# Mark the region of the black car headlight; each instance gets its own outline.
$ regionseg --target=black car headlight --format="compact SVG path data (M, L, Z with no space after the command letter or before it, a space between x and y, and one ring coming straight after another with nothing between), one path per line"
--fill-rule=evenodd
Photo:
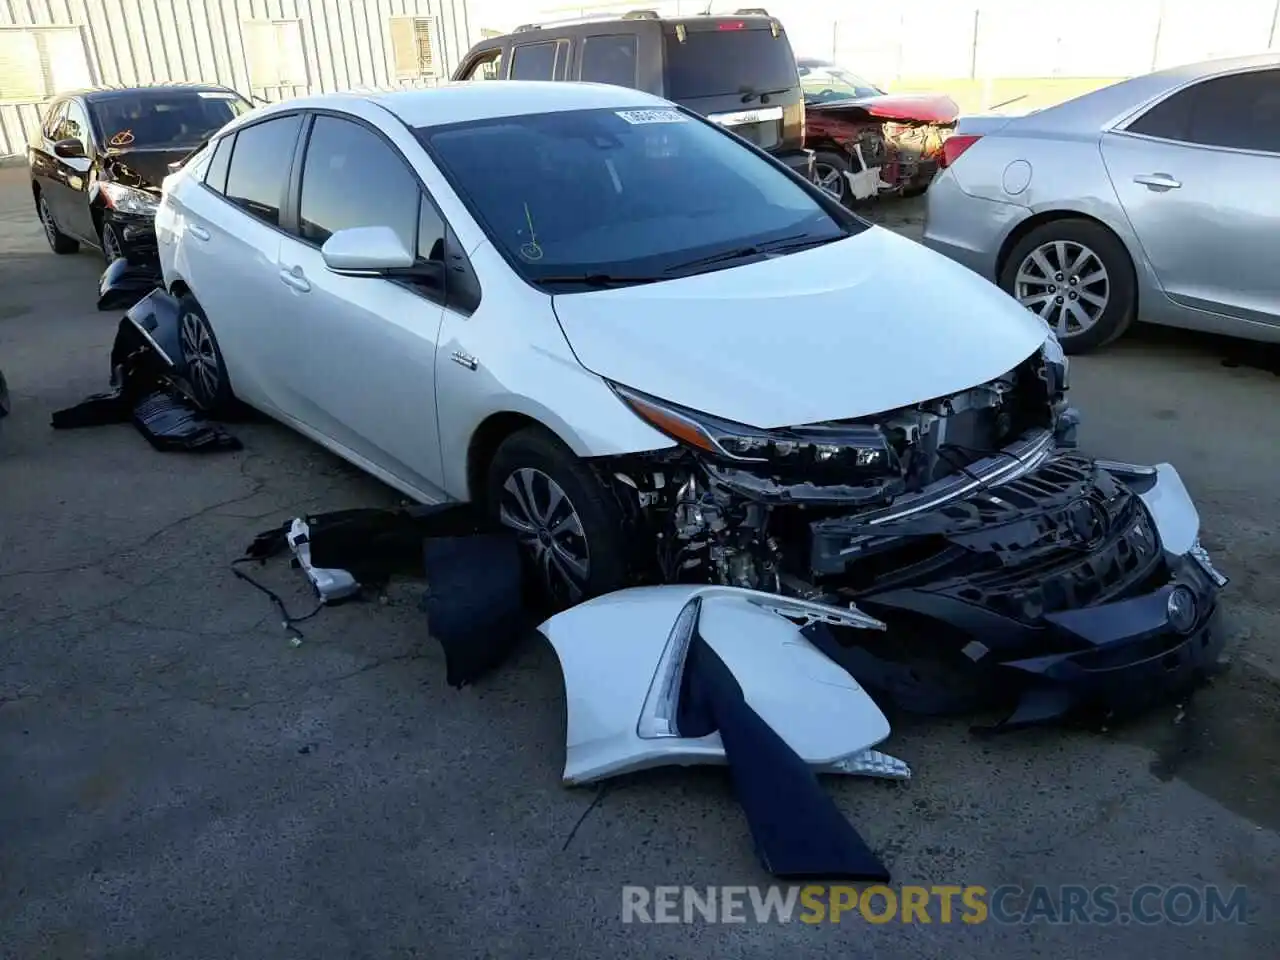
M99 182L98 187L108 207L121 213L135 216L154 217L158 208L159 200L154 194L118 183L109 182Z
M878 425L832 423L773 429L758 428L725 420L662 400L613 383L611 388L640 418L680 443L722 461L747 467L756 464L792 470L835 471L846 477L851 474L878 475L898 468L897 454Z

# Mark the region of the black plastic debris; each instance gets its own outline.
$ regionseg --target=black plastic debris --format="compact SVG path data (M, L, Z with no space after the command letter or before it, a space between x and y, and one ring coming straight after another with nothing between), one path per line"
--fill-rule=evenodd
M161 290L153 290L134 304L119 324L111 353L111 390L91 396L72 407L54 412L50 421L53 429L70 429L131 422L155 449L163 451L210 452L242 449L242 444L222 427L205 419L188 395L178 342L179 302Z
M133 406L131 418L135 426L155 449L162 451L182 451L196 453L243 449L241 442L218 425L205 420L191 404L179 395L168 392L156 392L144 398Z
M781 880L845 880L887 882L891 875L823 789L812 769L747 703L739 682L711 646L696 631L687 656L681 696L680 728L687 735L699 735L693 732L719 730L736 796L746 816L758 858L765 869Z
M97 309L101 311L128 310L150 292L164 285L158 262L133 262L121 256L109 264L100 280Z

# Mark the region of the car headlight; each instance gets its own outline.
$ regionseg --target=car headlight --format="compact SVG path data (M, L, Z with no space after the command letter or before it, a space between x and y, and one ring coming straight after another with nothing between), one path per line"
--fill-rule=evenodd
M154 216L158 207L159 201L154 195L138 189L111 182L101 182L99 188L108 206L122 213L141 216Z
M775 429L762 429L728 421L655 398L616 384L610 384L614 391L640 418L677 441L720 460L742 464L766 464L783 468L837 470L847 477L851 472L878 475L889 469L898 470L897 456L882 429L875 424L821 424Z

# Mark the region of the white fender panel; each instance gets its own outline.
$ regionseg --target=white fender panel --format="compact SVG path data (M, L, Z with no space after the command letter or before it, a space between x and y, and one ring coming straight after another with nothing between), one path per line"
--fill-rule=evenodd
M904 765L889 758L870 763L862 755L889 736L890 724L872 700L845 671L811 645L794 622L757 604L763 599L789 604L794 602L737 588L673 585L627 589L597 598L550 618L538 628L555 649L564 675L567 709L565 783L578 784L657 766L726 763L719 733L700 738L654 735L642 737L638 729L643 708L650 690L681 611L696 597L701 598L700 632L740 682L748 703L808 763L823 771L898 777L909 774ZM864 628L877 622L856 611L811 604L821 618ZM671 662L672 671L683 669L683 656Z

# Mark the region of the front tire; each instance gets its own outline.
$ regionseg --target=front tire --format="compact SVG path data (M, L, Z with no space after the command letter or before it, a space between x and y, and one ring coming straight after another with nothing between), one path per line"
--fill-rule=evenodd
M193 398L202 411L212 416L225 415L233 410L235 402L226 367L219 345L203 309L189 292L180 298L179 325L180 348Z
M529 427L512 434L501 443L491 462L487 475L486 500L490 516L519 537L531 573L544 598L556 610L623 587L627 579L627 548L620 506L596 475L559 440L541 427Z
M850 202L851 190L847 175L851 172L851 167L847 159L836 152L823 150L815 152L814 163L815 183L834 200L848 206Z
M108 223L103 223L100 236L102 253L108 266L116 260L125 256L114 227Z
M1091 221L1073 218L1053 221L1035 228L1012 249L1001 272L1000 287L1053 327L1065 352L1078 355L1101 347L1119 338L1128 329L1136 315L1136 283L1132 262L1122 242L1104 226Z
M45 196L41 194L37 200L37 211L48 242L53 252L59 255L65 255L77 253L80 247L80 243L62 232L57 225Z

